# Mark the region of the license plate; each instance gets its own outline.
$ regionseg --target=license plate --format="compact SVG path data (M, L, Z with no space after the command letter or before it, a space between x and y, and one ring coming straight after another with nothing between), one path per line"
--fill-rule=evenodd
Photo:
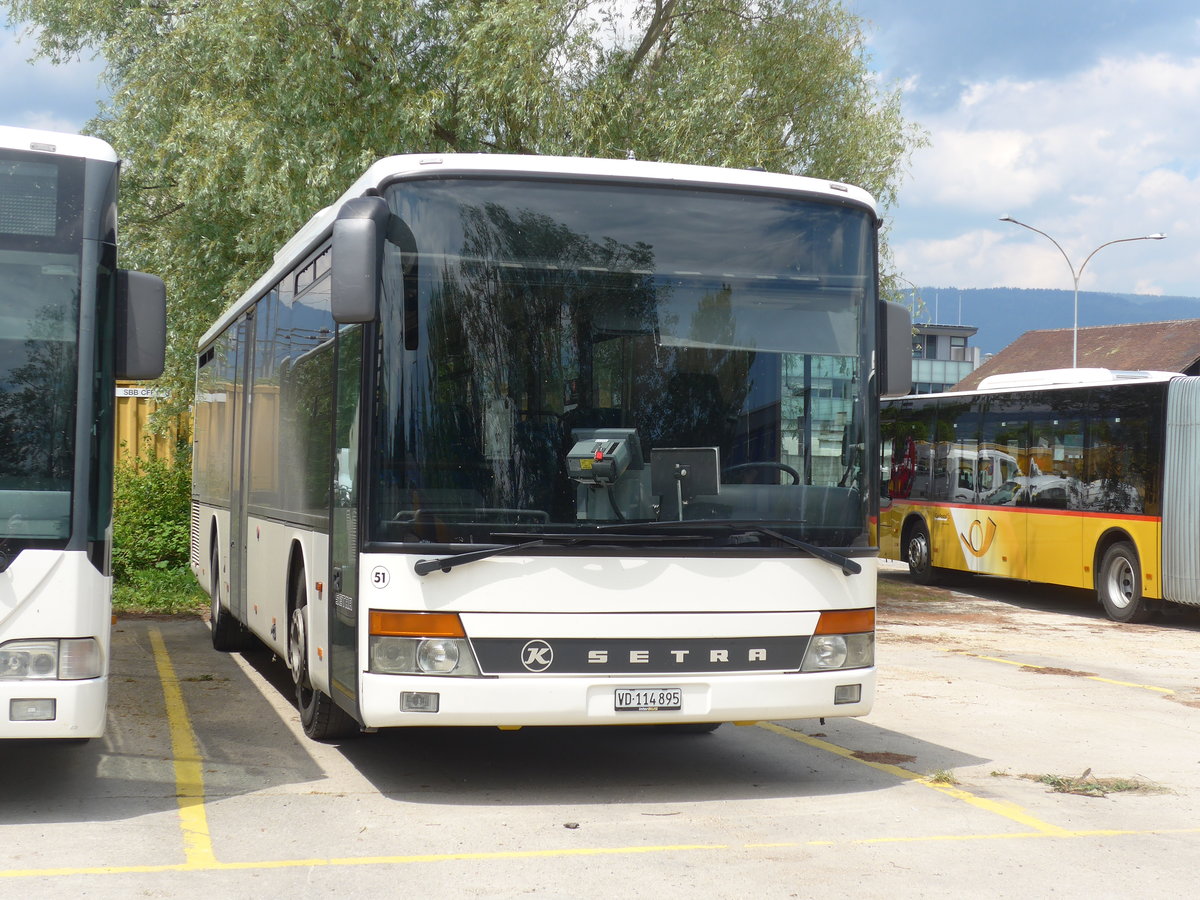
M647 711L680 710L682 703L682 689L677 687L665 687L661 688L627 689L615 689L615 711Z

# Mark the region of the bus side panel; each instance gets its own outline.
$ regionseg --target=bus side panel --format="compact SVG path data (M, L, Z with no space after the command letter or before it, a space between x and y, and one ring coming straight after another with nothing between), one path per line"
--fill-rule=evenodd
M299 549L299 562L303 567L307 592L309 639L314 682L320 687L325 683L317 669L325 668L319 664L326 654L328 625L324 585L328 562L328 534L260 517L249 517L247 530L248 628L281 658L287 659L289 609L288 580L293 545Z
M247 596L245 626L281 658L286 659L288 614L288 563L292 529L281 523L249 515L245 532L246 547L245 554Z
M1104 515L979 506L947 506L894 503L880 515L880 556L905 561L902 535L918 520L925 522L930 534L933 565L939 568L1088 589L1094 588L1094 566L1098 564L1099 548L1114 539L1133 541L1143 569L1143 594L1151 599L1162 595L1158 569L1159 549L1159 519L1147 516Z
M1163 596L1163 574L1160 569L1162 520L1152 517L1094 515L1084 517L1080 564L1084 569L1084 580L1080 586L1087 589L1095 589L1095 568L1100 565L1101 549L1118 540L1128 540L1133 542L1142 570L1142 592L1146 598L1158 598Z
M1160 520L1154 517L1070 512L1030 511L1024 514L1028 517L1028 549L1029 557L1027 580L1086 589L1094 589L1095 568L1099 563L1102 549L1114 541L1129 540L1134 544L1141 564L1144 596L1154 598L1161 596L1159 565Z
M906 562L905 538L918 523L924 523L930 537L932 565L939 568L976 573L1018 577L1015 572L1024 572L1024 523L1021 517L1009 511L968 506L964 507L894 502L880 517L880 555L885 558Z
M194 540L197 550L197 557L191 567L201 587L211 596L214 576L219 577L228 571L228 547L229 509L193 501L193 518L194 526L197 530ZM210 570L215 535L220 570L215 574ZM227 573L226 582L222 585L224 596L228 597Z
M871 523L871 535L874 545L879 548L880 558L889 559L899 559L899 534L897 517L893 513L893 503L885 496L881 501L879 514Z
M953 506L928 509L932 523L932 564L937 567L967 572L1013 578L1025 578L1028 570L1028 548L1026 542L1026 513L1010 509L974 506Z
M931 562L936 567L964 571L974 571L963 550L960 534L963 529L960 523L965 512L967 519L975 514L970 508L965 510L951 507L938 506L925 510L927 523L930 530Z
M1025 578L1032 581L1082 588L1090 584L1088 568L1091 564L1095 542L1084 543L1083 536L1085 517L1077 513L1030 509L1024 513L1027 531L1027 566Z

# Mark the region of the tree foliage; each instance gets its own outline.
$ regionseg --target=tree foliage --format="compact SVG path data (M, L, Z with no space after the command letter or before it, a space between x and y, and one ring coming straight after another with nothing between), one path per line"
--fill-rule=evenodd
M168 388L182 401L189 395L195 338L258 276L283 241L378 157L401 152L469 151L614 156L739 167L752 166L857 184L871 191L885 207L894 203L907 154L924 139L901 115L899 90L878 86L867 67L860 22L835 0L0 0L13 21L34 25L38 53L59 61L95 51L104 57L112 99L87 129L109 140L127 160L122 193L123 264L163 275L171 304Z

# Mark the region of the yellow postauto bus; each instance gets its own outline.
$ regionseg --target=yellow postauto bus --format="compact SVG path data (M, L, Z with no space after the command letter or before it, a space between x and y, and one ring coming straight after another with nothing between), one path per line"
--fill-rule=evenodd
M917 582L934 584L948 569L1095 590L1108 616L1122 622L1143 622L1169 603L1200 605L1200 489L1200 379L1174 373L1071 369L989 377L975 391L911 396L883 402L881 421L883 495L877 532L881 557L904 561Z

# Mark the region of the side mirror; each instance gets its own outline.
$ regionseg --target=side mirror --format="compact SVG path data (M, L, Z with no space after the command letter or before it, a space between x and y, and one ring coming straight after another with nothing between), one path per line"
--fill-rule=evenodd
M880 397L885 398L904 396L910 392L912 385L912 323L910 311L902 305L886 301L880 303L881 309L880 322L881 338L879 343L882 355L879 377Z
M122 269L117 272L116 294L114 366L116 378L124 380L148 380L157 378L163 374L165 360L166 328L166 295L164 282L158 276Z
M384 242L389 242L399 247L403 254L401 261L406 273L416 264L416 244L412 233L399 218L391 214L385 200L377 196L352 198L342 206L333 225L332 236L331 310L335 321L344 324L372 322L376 315L381 278Z
M383 242L390 213L382 197L359 197L347 201L341 208L333 225L332 237L331 310L335 321L343 324L371 322L375 319L381 276Z

